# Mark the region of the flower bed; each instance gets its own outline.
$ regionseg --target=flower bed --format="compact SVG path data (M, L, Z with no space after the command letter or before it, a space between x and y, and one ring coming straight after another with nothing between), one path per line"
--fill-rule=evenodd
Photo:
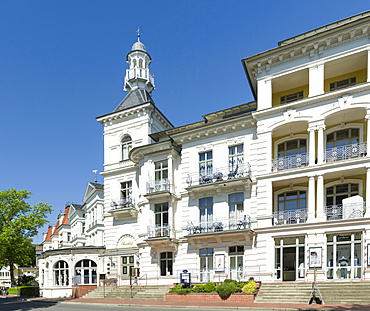
M253 278L250 278L248 282L241 282L229 279L225 279L223 282L219 283L208 282L207 284L185 284L181 286L180 284L175 285L166 296L166 301L189 302L216 302L220 301L239 302L249 303L254 302L254 297L258 288L256 283Z
M253 303L254 301L255 294L251 294L239 293L231 294L227 300L223 300L217 293L190 293L186 295L173 294L169 293L167 294L166 295L166 301L187 302L217 302L221 301L230 302L236 302Z

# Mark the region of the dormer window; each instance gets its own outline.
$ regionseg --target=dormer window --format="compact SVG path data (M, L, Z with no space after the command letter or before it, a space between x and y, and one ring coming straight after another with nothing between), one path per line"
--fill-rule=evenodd
M356 84L356 77L352 77L352 78L345 79L340 81L335 81L337 82L330 83L330 91L333 91L342 89L347 87L352 86Z
M300 91L295 93L283 96L281 96L280 101L281 104L284 104L292 102L303 98L303 91Z
M129 158L129 152L131 151L132 147L132 141L131 136L127 135L126 135L122 138L121 143L122 157L122 161L128 160Z

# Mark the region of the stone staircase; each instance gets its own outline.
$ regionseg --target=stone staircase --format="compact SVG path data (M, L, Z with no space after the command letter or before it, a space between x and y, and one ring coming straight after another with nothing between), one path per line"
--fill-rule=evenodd
M153 286L132 286L132 299L131 296L131 290L130 286L105 287L105 295L104 292L104 287L101 286L90 292L82 297L82 299L109 299L132 300L158 300L165 301L165 295L173 286L170 285L166 286L158 285Z
M370 304L370 282L318 282L317 285L326 304ZM285 282L281 283L262 283L259 291L255 299L255 303L300 303L307 304L312 291L312 283L304 283ZM316 297L320 297L317 291L315 291Z

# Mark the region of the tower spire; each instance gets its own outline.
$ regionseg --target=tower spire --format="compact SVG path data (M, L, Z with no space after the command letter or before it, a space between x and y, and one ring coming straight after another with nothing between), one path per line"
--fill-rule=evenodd
M149 66L151 62L151 57L146 51L145 45L140 41L140 25L137 30L137 42L134 43L131 50L127 55L127 62L129 65L129 69L127 69L124 81L124 90L129 92L130 91L137 88L146 90L150 95L155 88L154 82L154 78L153 74L149 71Z

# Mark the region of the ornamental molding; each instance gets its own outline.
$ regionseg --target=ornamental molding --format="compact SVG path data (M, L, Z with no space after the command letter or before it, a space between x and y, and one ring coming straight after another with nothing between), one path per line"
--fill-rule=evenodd
M288 46L282 46L281 49L286 49L285 51L273 56L271 56L261 60L253 62L250 65L251 71L255 78L259 78L263 72L269 73L272 67L278 65L305 57L309 56L311 59L317 56L321 57L325 52L325 51L366 37L370 37L370 25L363 25L352 29L323 38L314 42L311 42L303 46L298 46L292 49L288 49Z

